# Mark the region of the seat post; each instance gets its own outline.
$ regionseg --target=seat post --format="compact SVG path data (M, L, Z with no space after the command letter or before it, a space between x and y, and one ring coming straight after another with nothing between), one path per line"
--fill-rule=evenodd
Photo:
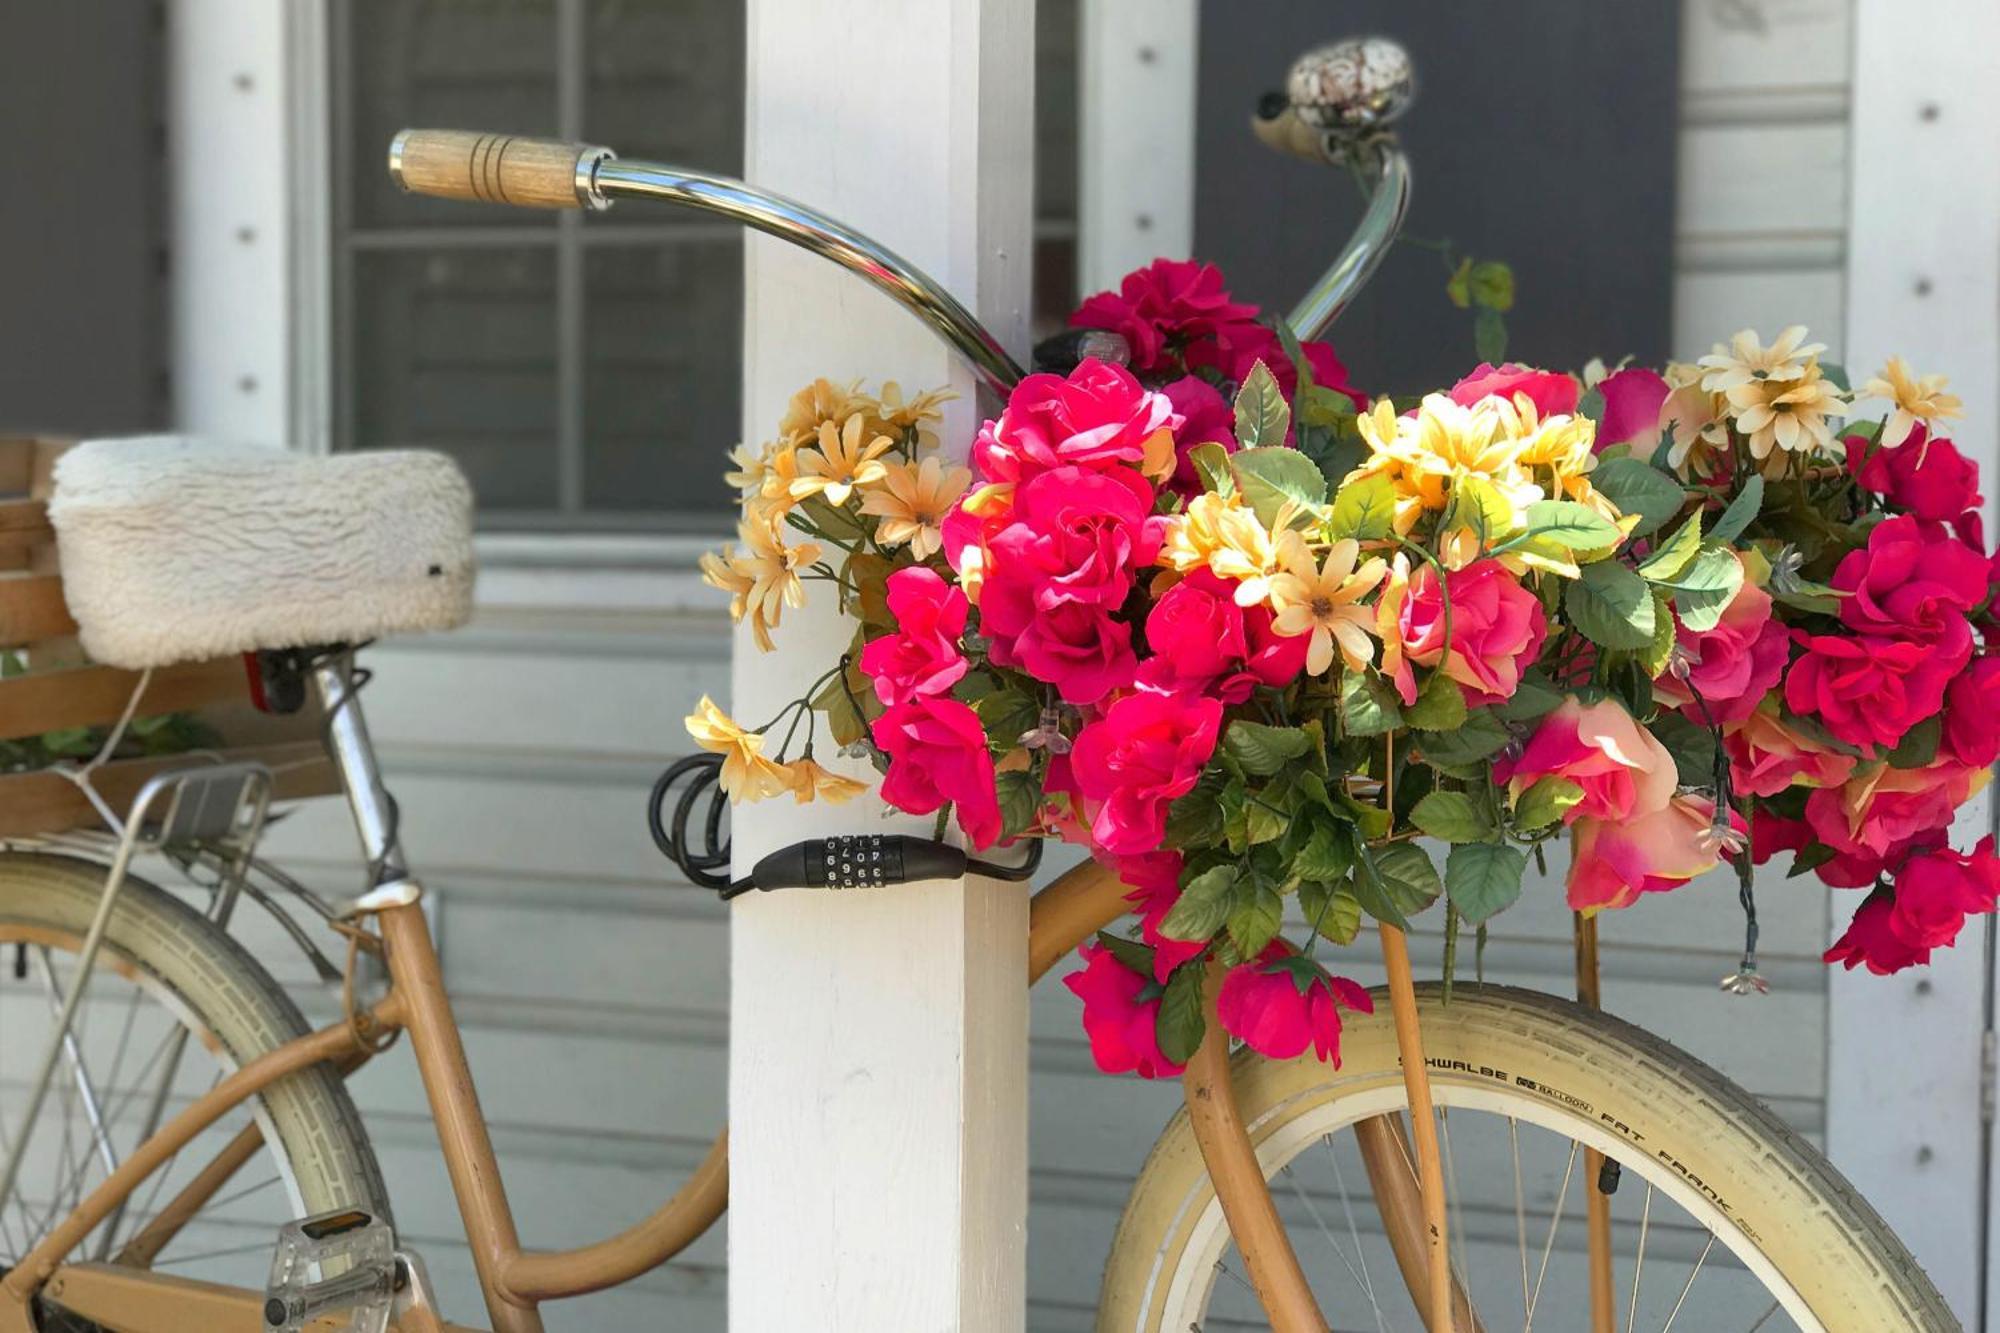
M351 650L324 659L312 668L313 686L325 718L329 753L340 775L365 858L371 870L372 887L407 877L398 831L397 809L383 782L356 688Z

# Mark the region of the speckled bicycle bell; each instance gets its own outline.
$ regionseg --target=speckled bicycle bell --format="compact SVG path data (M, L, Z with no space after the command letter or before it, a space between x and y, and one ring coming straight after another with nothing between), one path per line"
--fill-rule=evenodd
M1318 130L1349 134L1384 129L1401 117L1415 99L1416 83L1411 58L1400 44L1383 36L1346 39L1303 55L1293 66L1287 79L1287 95L1300 120Z

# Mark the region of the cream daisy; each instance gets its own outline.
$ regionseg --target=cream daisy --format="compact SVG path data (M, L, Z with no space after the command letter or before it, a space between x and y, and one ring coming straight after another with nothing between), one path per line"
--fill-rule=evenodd
M1915 376L1901 357L1890 357L1880 374L1865 383L1862 396L1890 401L1894 409L1886 421L1880 437L1882 448L1896 448L1903 444L1920 424L1932 433L1939 421L1961 417L1963 401L1955 395L1943 392L1948 381L1944 375Z
M908 544L913 555L921 562L939 550L942 543L941 524L973 479L970 469L957 466L946 468L934 454L916 466L893 460L885 465L880 479L868 487L862 497L861 513L879 518L875 539L880 546L890 547Z
M1336 642L1349 669L1364 670L1374 658L1374 644L1369 634L1375 623L1375 609L1360 604L1360 599L1378 587L1389 570L1385 561L1377 556L1357 567L1360 545L1350 537L1334 542L1316 566L1310 547L1296 530L1285 530L1279 537L1281 571L1270 579L1269 599L1277 614L1271 627L1279 634L1293 636L1311 633L1306 665L1309 674L1320 675L1331 667Z

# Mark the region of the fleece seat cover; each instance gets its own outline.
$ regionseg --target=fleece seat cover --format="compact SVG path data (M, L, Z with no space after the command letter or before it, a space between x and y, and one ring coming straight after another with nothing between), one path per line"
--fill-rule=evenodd
M222 445L173 435L82 442L58 457L48 515L56 532L65 595L85 652L98 662L134 670L249 651L355 642L397 632L453 628L469 616L474 575L471 535L472 492L454 461L432 452L386 450L315 457L248 445Z

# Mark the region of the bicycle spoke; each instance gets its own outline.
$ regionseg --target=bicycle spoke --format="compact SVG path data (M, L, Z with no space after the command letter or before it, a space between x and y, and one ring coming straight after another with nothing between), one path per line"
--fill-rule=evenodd
M108 1174L117 1170L118 1160L110 1140L108 1126L103 1116L103 1108L87 1069L76 1030L62 1033L63 1051L77 1085L80 1102L91 1125L96 1148ZM39 945L36 950L51 1015L60 1022L62 1010L62 992L57 983L48 947ZM81 1029L78 1023L72 1029Z
M1716 1238L1712 1232L1707 1242L1698 1256L1686 1282L1665 1323L1662 1327L1661 1333L1669 1333L1693 1286L1707 1256L1714 1246Z
M256 1252L269 1252L272 1244L268 1239L253 1243L206 1251L190 1255L156 1261L151 1265L154 1269L201 1262L206 1260Z
M1529 1303L1524 1333L1532 1333L1534 1315L1539 1301L1539 1295L1545 1280L1555 1241L1566 1206L1568 1188L1574 1173L1575 1162L1581 1145L1572 1141L1566 1167L1556 1203L1535 1284L1533 1296Z
M1341 1166L1336 1145L1331 1134L1322 1136L1334 1173L1341 1200L1342 1208L1361 1268L1363 1286L1376 1315L1379 1329L1384 1329L1385 1318L1373 1290L1366 1263L1365 1252Z
M1770 1307L1745 1333L1758 1333L1781 1308L1781 1303L1774 1301Z
M1453 1211L1453 1228L1459 1241L1459 1261L1454 1267L1469 1310L1476 1310L1470 1280L1470 1252L1463 1211L1463 1195L1458 1182L1449 1128L1449 1107L1439 1106L1438 1111L1441 1127L1442 1154L1449 1184L1449 1202Z
M1517 1119L1509 1115L1508 1121L1514 1180L1517 1229L1517 1242L1519 1251L1524 1322L1532 1320L1532 1302L1530 1297L1528 1271L1529 1265L1526 1228L1525 1201Z
M1636 1329L1636 1316L1644 1257L1649 1232L1650 1212L1654 1195L1654 1187L1649 1182L1643 1206L1626 1325L1628 1330Z
M1386 1333L1382 1313L1370 1286L1352 1263L1322 1219L1316 1207L1287 1165L1280 1170L1326 1240L1329 1246L1355 1283L1361 1287L1373 1307L1379 1333ZM1357 1253L1360 1239L1356 1236Z

